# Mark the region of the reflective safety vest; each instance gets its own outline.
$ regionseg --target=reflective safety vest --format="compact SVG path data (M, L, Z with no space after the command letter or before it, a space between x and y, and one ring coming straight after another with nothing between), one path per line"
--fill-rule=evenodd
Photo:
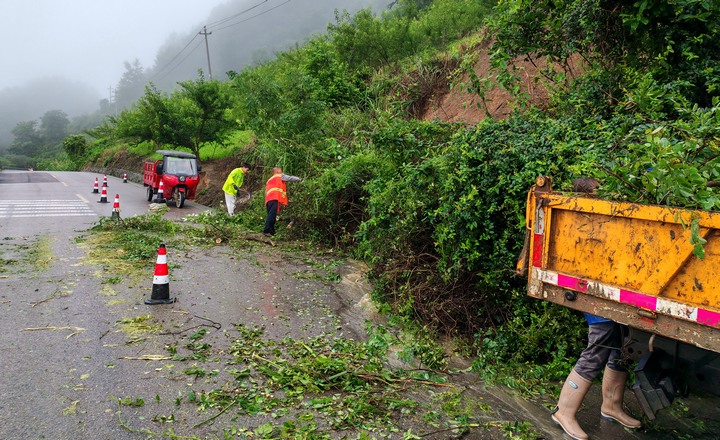
M233 186L234 185L242 187L244 180L244 172L242 168L236 168L229 174L222 188L224 192L231 195L235 195L236 192Z
M282 180L282 174L275 174L267 181L266 188L266 192L265 203L274 200L278 200L279 204L286 205L288 204L288 200L286 190L286 182Z

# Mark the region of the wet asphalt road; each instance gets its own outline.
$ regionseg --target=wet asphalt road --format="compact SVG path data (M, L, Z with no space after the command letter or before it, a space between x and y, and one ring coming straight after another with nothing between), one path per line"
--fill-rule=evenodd
M46 237L53 259L40 270L7 265L0 276L0 439L148 439L147 429L157 433L161 428L153 418L173 413L178 431L208 418L191 406L174 407L173 400L191 391L213 388L212 380L190 380L171 362L146 359L167 355L165 345L178 341L198 327L211 330L205 340L215 346L227 345L235 337L234 324L265 326L269 338L289 336L296 339L328 334L363 340L366 319L380 319L367 304L368 285L363 280L361 266L345 265L341 284L310 278L299 279L292 274L313 269L299 259L290 258L279 249L261 245L238 252L222 246L180 252L168 249L168 261L176 267L171 274L170 294L179 300L172 305L146 306L143 301L151 295L153 267L148 268L147 280L124 279L115 285L105 282L114 275L86 259L87 251L76 243L74 238L104 215L109 215L113 203L98 204L92 191L93 173L44 173L36 172L31 176L0 176L0 257L9 258L41 236ZM719 429L698 430L698 426L719 426L720 410L717 399L687 399L672 411L664 410L650 429L632 433L599 418L599 386L594 386L578 418L593 439L665 439L718 438ZM471 373L454 376L467 398L485 401L494 411L482 416L489 420L528 421L543 438L565 438L550 420L546 401L527 401L502 388L488 388ZM142 187L109 177L109 194L119 193L123 217L147 211L149 206ZM118 321L148 315L161 324L165 334L139 337L120 331ZM147 402L142 408L118 407L115 399L142 397ZM199 430L186 430L190 433L218 439L221 434L212 423ZM485 431L467 433L466 439L501 438ZM193 204L181 212L171 209L168 215L178 218L202 207ZM10 203L22 216L12 218L8 213ZM639 415L631 396L626 396L626 404ZM255 426L263 420L248 418L241 423ZM31 208L21 208L21 201L31 201ZM448 433L431 438L450 438ZM38 199L55 201L38 204Z

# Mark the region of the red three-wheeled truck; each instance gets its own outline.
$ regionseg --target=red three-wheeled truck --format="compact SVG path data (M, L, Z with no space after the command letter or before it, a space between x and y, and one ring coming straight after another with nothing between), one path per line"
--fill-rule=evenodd
M147 200L159 203L173 204L179 208L183 207L186 199L194 200L199 178L200 167L196 155L187 152L168 150L159 150L155 153L162 154L163 158L155 161L146 161L144 165L143 182L147 190ZM162 182L163 192L159 191Z

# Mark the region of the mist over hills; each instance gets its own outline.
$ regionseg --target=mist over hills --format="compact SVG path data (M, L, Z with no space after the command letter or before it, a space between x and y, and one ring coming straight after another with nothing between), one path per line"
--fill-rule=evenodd
M214 8L207 20L208 47L206 52L204 37L196 32L174 36L158 52L154 67L148 71L151 82L166 90L173 87L178 80L197 78L198 68L208 73L207 55L209 50L213 79L226 79L227 71L239 71L248 66L272 59L277 51L283 51L305 41L316 34L325 33L328 24L335 22L336 12L341 14L345 10L352 14L365 7L372 7L373 11L378 12L392 4L392 0L274 0L262 2L251 2L247 0L235 0Z
M18 122L36 120L48 111L58 109L63 111L71 118L98 109L99 98L95 89L91 86L62 77L56 76L33 80L22 86L0 90L0 146L11 144L13 138L11 131Z
M301 44L316 34L325 32L328 24L335 22L336 12L341 13L345 10L352 14L365 7L370 7L377 13L394 2L390 0L231 0L215 7L199 29L179 30L168 37L166 43L158 49L153 66L141 66L145 77L159 88L168 91L174 88L177 82L197 78L199 69L208 77L211 69L213 79L225 80L227 71L239 71L248 66L272 59L277 52L286 50L297 44ZM102 96L92 87L61 76L48 76L19 86L0 90L0 150L14 141L11 132L18 122L37 120L47 111L62 110L71 118L99 111L101 102L112 99L112 93ZM207 38L207 49L204 35L202 26L206 26ZM118 60L131 64L135 60ZM208 52L210 60L210 69L208 69ZM116 78L117 85L122 78Z

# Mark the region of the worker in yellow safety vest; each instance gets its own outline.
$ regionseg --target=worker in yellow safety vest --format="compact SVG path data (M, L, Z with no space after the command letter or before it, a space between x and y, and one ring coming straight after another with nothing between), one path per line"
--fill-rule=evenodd
M245 174L251 170L252 166L245 161L240 167L232 170L228 176L222 188L224 192L228 215L232 216L234 212L237 198L240 191L240 187L243 186Z
M299 182L302 180L298 177L284 174L281 167L273 167L273 176L268 180L266 184L265 201L267 213L264 230L263 231L264 234L275 235L275 224L277 220L277 215L280 210L281 205L287 205L288 201L286 185L286 182Z

